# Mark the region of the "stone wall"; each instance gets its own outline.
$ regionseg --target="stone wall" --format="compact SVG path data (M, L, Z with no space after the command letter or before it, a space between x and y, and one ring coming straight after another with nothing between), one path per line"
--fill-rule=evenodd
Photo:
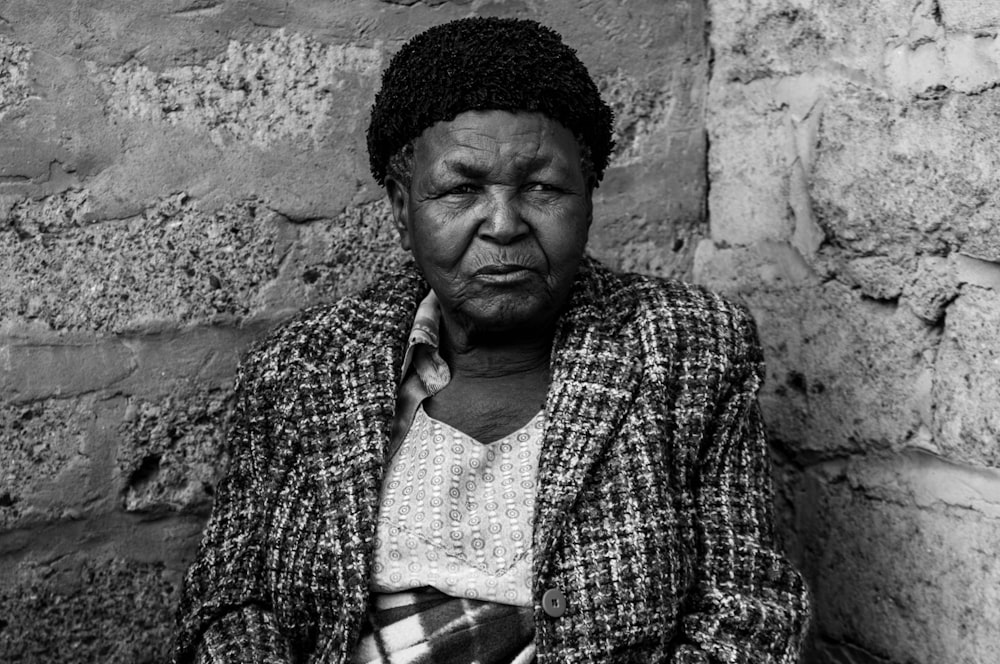
M82 0L78 2L0 2L0 527L0 662L159 662L167 655L177 594L226 462L224 435L235 363L250 342L304 306L349 292L403 259L387 222L388 210L368 174L363 134L379 71L407 37L432 24L469 14L528 16L555 26L580 52L616 111L618 149L598 197L592 252L615 267L695 279L745 300L758 320L770 371L762 398L775 454L779 524L785 546L811 583L816 612L809 664L981 664L1000 660L1000 442L1000 252L1000 132L1000 10L987 0L687 0L297 0Z
M88 0L0 1L0 567L0 662L163 662L170 646L173 607L226 461L224 435L236 362L249 342L306 305L343 295L403 260L387 219L387 207L368 173L363 133L380 71L406 38L433 24L472 14L532 17L553 26L578 50L616 111L617 152L599 194L592 250L615 267L689 277L697 243L707 236L704 111L709 69L703 1L609 0Z
M816 638L807 661L826 664L984 664L1000 660L1000 411L1000 119L1000 4L986 0L709 0L710 42L713 58L708 104L710 236L696 248L694 278L743 297L757 316L770 370L763 400L778 466L782 528L788 547L809 580L815 599Z

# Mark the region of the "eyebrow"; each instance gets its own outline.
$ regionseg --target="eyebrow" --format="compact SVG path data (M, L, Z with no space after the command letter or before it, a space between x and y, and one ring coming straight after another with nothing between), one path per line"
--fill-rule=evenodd
M465 178L474 179L482 177L487 174L488 170L482 164L475 161L470 161L460 157L458 158L447 158L441 162L444 170L448 172L455 173ZM554 162L554 155L550 154L536 154L526 161L525 167L533 172L549 166Z
M440 170L444 173L450 173L457 174L465 178L474 179L480 178L487 173L487 169L478 164L460 159L447 159L442 162L443 168Z

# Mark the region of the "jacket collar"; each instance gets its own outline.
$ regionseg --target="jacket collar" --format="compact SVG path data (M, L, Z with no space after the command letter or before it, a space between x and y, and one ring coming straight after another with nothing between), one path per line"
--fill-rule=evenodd
M340 358L335 370L338 375L337 382L341 387L342 410L349 419L344 444L335 445L335 457L331 459L331 465L342 478L352 474L359 490L359 502L363 503L370 498L371 504L376 504L389 442L398 379L405 356L409 332L419 303L429 290L414 263L407 263L400 272L377 282L359 294L336 305L335 317L341 333L335 336L343 343L337 350Z

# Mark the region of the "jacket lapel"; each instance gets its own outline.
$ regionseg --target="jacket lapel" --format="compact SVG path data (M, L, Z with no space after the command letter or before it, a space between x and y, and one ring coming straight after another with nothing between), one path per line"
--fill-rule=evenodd
M370 289L358 299L357 307L344 327L351 335L346 334L339 364L335 368L342 390L343 410L347 415L346 445L337 446L342 457L336 465L350 474L361 473L353 480L370 493L374 486L376 501L388 445L395 402L395 395L409 330L419 301L427 289L414 266L408 265L406 271L395 278L389 285ZM359 497L365 500L372 497L363 492Z
M546 403L547 422L540 462L533 537L536 581L550 574L551 550L559 538L565 515L575 503L593 466L614 440L635 397L641 376L641 360L634 326L624 326L620 322L631 317L631 303L620 299L620 290L612 285L618 279L605 269L589 261L583 267L571 300L570 308L561 321L555 339L552 358L552 381Z
M329 369L335 389L330 396L339 400L332 408L344 414L345 420L328 447L330 454L325 463L327 485L325 490L340 518L330 525L330 536L336 540L329 549L336 554L331 562L341 567L341 578L346 580L335 609L340 631L325 633L315 661L325 664L346 660L349 645L356 640L360 617L364 615L367 600L380 490L395 403L395 393L409 329L418 303L427 288L414 265L409 264L403 272L368 289L357 297L344 301L336 318L340 329L330 336L341 346L330 350L338 359Z

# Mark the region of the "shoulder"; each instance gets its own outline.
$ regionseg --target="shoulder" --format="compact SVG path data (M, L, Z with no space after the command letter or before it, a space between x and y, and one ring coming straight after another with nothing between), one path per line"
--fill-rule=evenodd
M284 374L291 367L306 368L317 365L328 366L341 360L345 351L360 343L373 344L395 342L400 332L405 336L420 298L426 291L426 287L415 266L408 265L397 272L380 275L367 287L356 293L333 302L315 305L305 309L272 330L253 345L241 361L241 373L255 376L259 379Z
M586 285L580 289L578 300L586 303L602 316L621 318L620 324L626 326L638 326L660 337L667 336L686 346L723 346L737 352L750 352L758 346L755 321L744 305L702 286L671 279L631 273L616 273L594 260L588 260L583 268L581 276Z

